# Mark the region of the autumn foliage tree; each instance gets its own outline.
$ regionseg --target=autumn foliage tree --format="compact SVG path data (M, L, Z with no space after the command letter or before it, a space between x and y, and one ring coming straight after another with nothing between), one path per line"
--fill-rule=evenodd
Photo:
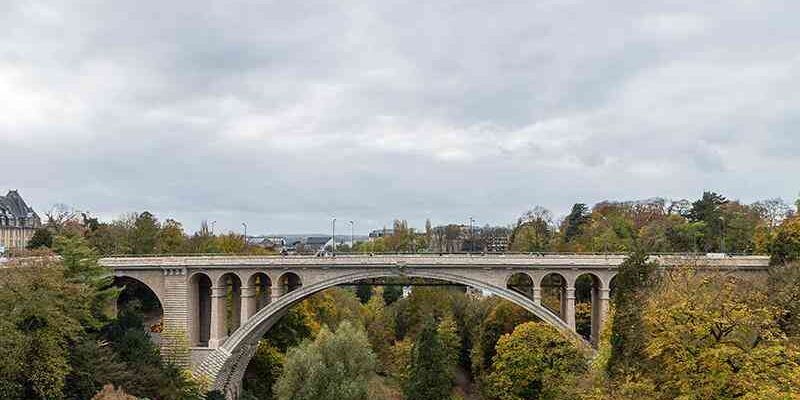
M487 379L489 398L501 400L563 399L579 375L587 369L587 360L574 344L552 327L540 322L527 322L516 327L513 332L502 336L496 345L496 355L493 357L491 371Z

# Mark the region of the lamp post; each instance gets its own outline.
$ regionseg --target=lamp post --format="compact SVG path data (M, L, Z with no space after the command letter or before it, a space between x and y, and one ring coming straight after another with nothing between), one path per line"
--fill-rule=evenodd
M351 226L351 232L350 249L351 253L353 252L354 244L354 222L355 221L351 220L349 222Z
M470 240L470 253L474 252L475 248L475 242L473 226L474 221L473 217L469 217Z
M214 231L215 225L217 221L215 221L215 220L211 222L211 233L212 237L214 235Z
M248 243L247 238L247 224L244 222L242 222L242 226L244 227L244 243L245 247L246 247Z
M335 234L336 217L332 218L332 254L335 258L336 247Z

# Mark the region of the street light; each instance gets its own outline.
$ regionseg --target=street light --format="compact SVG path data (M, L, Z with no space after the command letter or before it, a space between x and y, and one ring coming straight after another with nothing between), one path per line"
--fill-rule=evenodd
M475 240L474 235L473 224L475 220L471 217L469 217L470 225L469 223L470 235L470 253L474 252L475 248Z
M354 246L354 222L355 221L351 220L349 222L351 226L351 234L350 249L351 253L352 253Z
M244 222L242 222L242 226L244 227L244 241L245 247L246 247L248 243L247 240L247 224Z
M214 231L215 225L217 221L212 221L211 224L211 234L214 235Z
M335 236L335 230L336 220L335 216L332 220L332 254L335 258L336 245Z

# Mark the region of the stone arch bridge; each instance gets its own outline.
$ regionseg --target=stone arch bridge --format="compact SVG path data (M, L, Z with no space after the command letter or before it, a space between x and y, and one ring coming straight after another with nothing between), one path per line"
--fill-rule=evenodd
M182 361L212 382L212 387L225 393L229 399L237 398L244 372L260 338L284 315L288 308L313 294L334 286L383 277L413 277L433 279L467 286L497 295L524 308L587 348L591 348L608 311L611 286L618 267L625 259L624 255L551 254L547 255L362 255L327 257L287 256L199 256L177 257L126 257L101 259L101 264L112 269L116 277L136 280L147 286L161 303L165 331L185 333L191 349L189 359ZM711 256L663 255L652 257L663 267L689 264L704 268L719 269L740 275L765 273L769 258L756 256ZM589 341L575 332L576 280L585 275L591 278L592 330ZM547 307L542 303L542 293L546 290L555 292L559 305ZM163 341L161 346L170 346L170 341Z

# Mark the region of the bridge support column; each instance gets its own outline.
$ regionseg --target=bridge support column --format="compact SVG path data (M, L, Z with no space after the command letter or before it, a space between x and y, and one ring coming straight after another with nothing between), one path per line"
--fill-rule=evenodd
M599 302L598 313L597 332L596 341L599 342L599 338L603 328L607 320L609 311L610 303L610 289L604 288L599 289Z
M533 300L537 305L541 305L542 303L541 287L539 286L538 282L534 282L533 291Z
M218 347L223 343L226 336L225 318L226 316L226 287L211 286L211 324L210 331L209 348L213 349Z
M257 312L257 304L256 291L255 287L249 286L241 286L241 321L240 325L249 319L253 315Z
M565 315L565 321L570 328L574 331L576 330L575 305L575 289L573 285L568 285L565 291L565 305L564 309Z
M277 279L272 281L272 284L270 294L271 299L270 303L274 302L284 294L285 290L279 279Z

